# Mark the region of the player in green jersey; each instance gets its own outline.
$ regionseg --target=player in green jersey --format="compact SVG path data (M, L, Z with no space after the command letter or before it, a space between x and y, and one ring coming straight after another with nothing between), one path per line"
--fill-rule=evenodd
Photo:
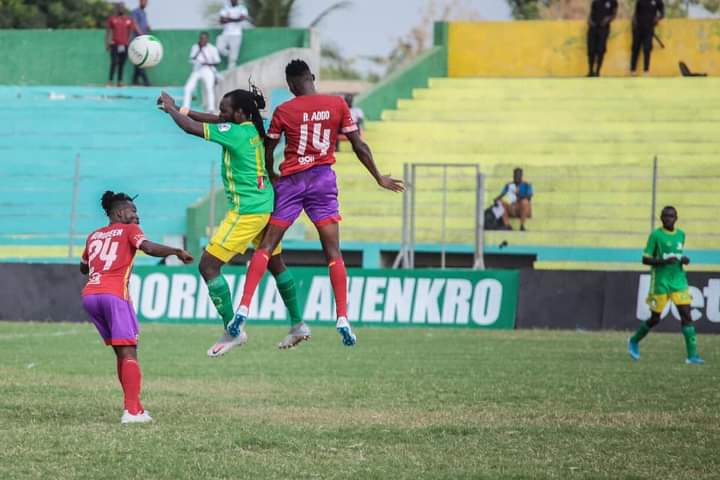
M628 350L632 360L640 360L639 343L661 319L661 315L668 302L672 301L676 306L681 316L681 327L685 342L687 353L686 364L703 364L704 360L697 354L696 335L695 329L691 317L691 296L689 292L687 278L683 266L689 264L690 259L682 254L685 242L685 232L674 227L678 217L675 207L668 206L662 209L661 218L663 227L655 230L649 236L642 263L651 267L651 282L649 294L647 301L652 313L649 320L642 323L635 333L628 341Z
M274 207L274 192L265 169L263 141L265 130L259 110L265 107L264 98L256 91L235 90L225 95L221 101L219 115L188 111L180 112L171 96L164 92L157 102L185 132L218 144L223 147L222 164L222 175L227 201L228 213L203 253L199 266L200 272L207 284L209 294L225 325L223 336L208 350L208 356L215 357L222 355L234 347L246 344L247 336L243 328L231 335L227 328L228 324L235 316L229 287L221 272L221 267L232 259L235 255L244 253L249 243L258 244ZM272 254L269 270L275 278L278 290L289 313L291 324L290 332L280 344L279 348L290 348L310 338L310 329L302 320L295 281L283 262L279 245Z

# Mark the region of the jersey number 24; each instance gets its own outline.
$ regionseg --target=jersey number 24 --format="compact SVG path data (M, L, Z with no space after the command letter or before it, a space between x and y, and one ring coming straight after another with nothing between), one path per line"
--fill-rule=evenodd
M89 246L88 252L89 262L90 264L99 254L99 259L105 262L103 266L103 271L109 270L114 262L117 258L117 253L119 242L113 241L111 237L104 240L94 240Z

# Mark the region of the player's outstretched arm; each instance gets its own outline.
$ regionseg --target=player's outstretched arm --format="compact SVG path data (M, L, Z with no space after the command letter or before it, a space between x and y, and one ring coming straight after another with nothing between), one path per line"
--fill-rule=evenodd
M347 138L351 143L354 152L357 157L381 187L396 192L400 192L404 191L403 181L385 175L381 175L378 170L375 163L369 146L361 138L358 131L346 133Z
M183 249L175 248L160 244L158 244L148 240L144 240L140 246L140 250L141 250L148 255L155 257L167 257L173 255L177 256L183 263L188 264L194 260L191 254Z
M188 110L186 114L191 119L201 123L217 124L222 123L222 121L219 116L219 115L207 113ZM181 108L179 112L184 113Z
M203 126L201 122L196 121L189 117L180 113L174 100L170 95L163 91L157 102L161 109L168 113L173 119L177 125L187 133L203 138L204 138Z

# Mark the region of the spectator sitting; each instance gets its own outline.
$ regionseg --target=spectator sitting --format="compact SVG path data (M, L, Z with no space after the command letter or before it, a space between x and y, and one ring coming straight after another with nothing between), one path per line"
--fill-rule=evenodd
M525 232L525 220L532 217L532 211L531 202L533 194L533 189L531 184L523 181L523 170L520 168L515 168L513 174L513 181L506 184L499 196L495 199L494 203L501 202L504 208L503 221L506 229L512 230L509 219L509 217L520 218L520 230Z
M217 112L217 105L215 101L215 95L216 67L221 61L219 53L216 47L209 42L209 36L207 32L201 32L198 43L193 45L190 52L190 62L193 66L193 70L184 87L184 98L181 112L186 114L190 108L193 94L199 80L202 80L204 89L204 107L207 112Z
M151 29L148 23L147 16L145 9L148 3L148 0L139 0L139 6L130 13L135 23L137 31L133 36L134 39L137 36L150 34ZM144 86L150 86L150 82L145 69L135 66L134 69L132 81L132 85L139 85L141 79Z
M107 22L106 37L106 50L110 53L111 61L110 72L108 86L112 86L113 79L117 70L117 86L120 87L124 86L123 79L124 66L127 60L129 42L131 33L134 32L139 33L136 25L132 18L126 14L125 5L121 2L115 4L115 14L109 17Z

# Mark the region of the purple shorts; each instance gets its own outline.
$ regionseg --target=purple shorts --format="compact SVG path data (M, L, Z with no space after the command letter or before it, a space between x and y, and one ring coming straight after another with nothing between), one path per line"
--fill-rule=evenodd
M120 346L137 345L139 326L135 312L130 302L110 294L94 294L83 297L83 305L106 345Z
M341 218L339 212L338 191L335 173L329 165L319 165L304 171L280 178L274 183L275 197L275 208L270 220L271 224L283 227L289 227L304 210L313 223L317 226L340 222Z

